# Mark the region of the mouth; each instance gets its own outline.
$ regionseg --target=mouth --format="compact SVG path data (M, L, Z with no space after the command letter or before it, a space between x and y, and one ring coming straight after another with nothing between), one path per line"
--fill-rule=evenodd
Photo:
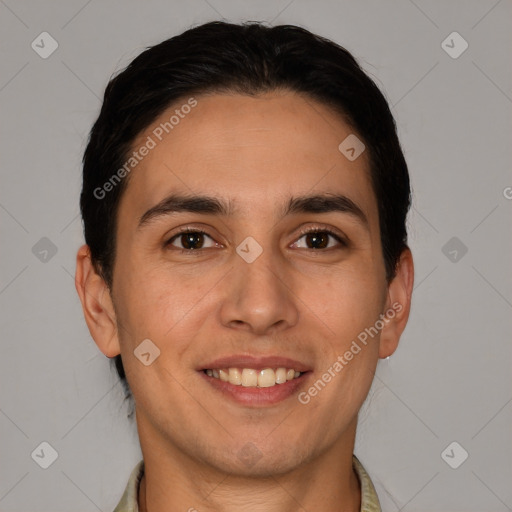
M215 360L198 369L199 372L210 386L217 392L239 404L254 407L270 406L286 399L297 393L298 389L304 385L312 370L309 366L289 358L273 357L233 356Z
M217 379L224 382L228 382L235 386L251 387L266 388L275 386L285 384L289 381L299 378L304 372L300 372L292 368L278 367L280 368L265 368L261 370L257 370L252 368L232 368L207 369L203 370L207 376Z

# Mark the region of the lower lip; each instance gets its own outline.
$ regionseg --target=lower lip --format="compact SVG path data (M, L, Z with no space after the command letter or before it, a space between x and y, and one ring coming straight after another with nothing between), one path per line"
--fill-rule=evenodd
M282 384L277 384L270 387L245 387L241 385L234 385L216 378L208 376L205 372L201 371L201 374L211 386L229 398L240 404L248 406L269 406L281 402L295 394L299 387L303 386L310 372L305 372L299 377Z

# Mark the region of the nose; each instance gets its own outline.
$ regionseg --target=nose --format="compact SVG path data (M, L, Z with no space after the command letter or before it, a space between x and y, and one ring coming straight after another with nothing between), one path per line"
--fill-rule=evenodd
M299 311L297 305L297 298L293 291L294 286L291 274L284 261L280 260L269 250L265 250L254 262L248 263L236 254L234 267L227 277L228 283L220 312L222 324L229 328L247 331L259 335L271 335L296 325L299 317Z

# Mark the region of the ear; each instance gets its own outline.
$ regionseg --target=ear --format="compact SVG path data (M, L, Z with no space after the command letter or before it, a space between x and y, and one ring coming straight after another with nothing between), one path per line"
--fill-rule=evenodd
M400 337L406 326L409 317L414 279L414 268L412 254L409 248L403 250L396 268L396 274L388 286L388 292L384 314L385 316L384 326L381 332L379 350L379 358L385 358L393 354L397 347Z
M82 304L85 319L91 335L101 352L109 358L114 357L120 353L120 347L117 332L117 327L115 313L109 289L102 277L96 271L92 263L89 246L84 245L78 250L76 264L75 285Z

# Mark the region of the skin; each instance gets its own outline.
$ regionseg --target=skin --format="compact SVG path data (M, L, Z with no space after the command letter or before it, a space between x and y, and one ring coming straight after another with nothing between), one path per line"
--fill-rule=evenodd
M139 504L141 511L159 512L175 510L285 512L300 509L324 511L359 511L361 501L359 481L351 466L358 412L371 386L378 359L393 354L408 320L413 282L413 262L409 249L402 253L394 280L386 282L376 199L370 184L366 151L351 163L337 147L353 130L327 107L295 93L283 91L252 97L230 94L197 96L198 105L149 153L130 175L119 209L112 291L93 269L87 245L78 249L76 285L92 337L106 357L121 355L136 405L136 419L146 470L140 487ZM350 347L351 342L396 302L403 307L365 347L305 406L294 396L272 406L258 408L236 404L214 389L197 371L198 365L232 354L279 355L307 362L313 367L305 390ZM160 200L175 192L216 196L233 202L237 210L229 217L182 212L157 218L141 229L137 228L140 217ZM367 225L345 212L279 214L289 198L313 193L346 194L366 214ZM327 248L308 249L311 236L300 234L300 227L334 228L350 242L346 248L329 235ZM166 244L180 226L205 230L209 235L198 239L205 249L180 253L184 238ZM147 337L160 348L160 356L147 368L132 353ZM260 257L249 264L236 253L236 247L249 235L264 249ZM237 455L247 442L252 442L263 456L253 465L245 464ZM171 106L133 145L143 142L156 126L168 119L178 105Z

